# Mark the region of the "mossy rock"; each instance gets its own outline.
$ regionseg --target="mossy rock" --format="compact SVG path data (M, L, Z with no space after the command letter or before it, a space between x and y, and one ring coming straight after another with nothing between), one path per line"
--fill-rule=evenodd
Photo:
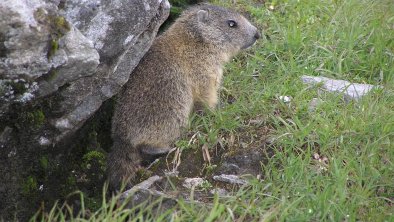
M21 111L18 115L17 120L15 124L19 129L37 129L44 125L44 124L46 120L44 112L39 108L29 111Z
M48 11L42 8L38 8L34 13L34 18L35 16L36 21L47 26L49 33L50 39L49 37L48 45L47 58L49 59L53 56L54 56L57 51L59 47L59 39L65 35L65 34L71 30L71 26L66 19L62 16L56 15L54 12Z

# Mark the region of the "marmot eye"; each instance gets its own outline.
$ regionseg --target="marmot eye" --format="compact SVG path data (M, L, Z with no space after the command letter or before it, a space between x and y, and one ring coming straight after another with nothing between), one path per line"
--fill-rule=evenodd
M233 28L237 27L237 23L233 20L228 20L227 22L229 26L229 27Z

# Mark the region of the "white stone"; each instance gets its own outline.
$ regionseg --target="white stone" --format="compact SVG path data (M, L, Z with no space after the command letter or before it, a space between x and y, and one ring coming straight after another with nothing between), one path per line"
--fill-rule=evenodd
M16 154L16 150L13 150L9 152L8 156L9 158L15 156Z
M199 178L198 177L194 178L186 178L183 183L183 186L189 189L191 189L191 188L200 186L204 183L204 179L203 178Z
M279 100L280 100L285 103L287 103L291 102L291 99L293 99L289 96L279 96Z
M364 84L352 83L348 81L331 79L326 77L322 77L308 76L305 75L301 77L301 78L304 83L308 85L315 85L322 84L321 87L324 90L330 92L334 92L343 94L345 97L345 99L353 99L357 100L359 99L375 88L381 88L381 86L376 86L368 84Z
M60 119L56 121L55 126L56 128L64 130L62 129L68 129L72 128L72 127L68 119Z
M223 174L215 176L212 178L216 181L225 182L225 183L238 184L242 185L247 184L247 181L242 179L238 176L236 175L232 175Z
M51 144L50 140L47 138L43 136L42 135L39 139L39 144L43 146L46 146Z
M217 194L219 196L227 196L228 194L228 193L225 189L221 188L214 188L216 189L212 189L210 192L212 195Z

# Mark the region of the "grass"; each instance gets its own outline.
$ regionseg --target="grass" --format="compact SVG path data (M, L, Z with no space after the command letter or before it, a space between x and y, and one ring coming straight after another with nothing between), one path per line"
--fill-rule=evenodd
M273 154L267 163L262 165L263 181L252 180L250 186L243 187L231 197L214 199L211 207L201 207L180 202L178 210L161 215L153 215L149 206L136 209L111 208L114 200L104 201L101 209L89 216L80 214L71 221L97 221L126 218L131 221L309 221L394 221L394 85L394 3L389 0L374 1L370 0L313 0L309 1L297 0L258 1L240 0L235 3L217 0L213 3L247 11L255 22L264 32L266 39L261 41L252 49L235 58L233 62L227 65L223 87L221 92L222 106L216 111L202 116L194 115L191 119L189 130L201 132L200 140L212 147L217 143L217 138L225 138L230 134L241 137L247 134L252 138L257 136L252 133L266 127ZM319 93L317 89L305 87L300 79L302 75L322 76L362 83L382 85L383 89L377 90L358 101L345 102L342 97L335 94ZM43 221L61 221L64 214L55 207L52 214L47 214ZM322 100L313 112L308 111L309 103L314 97ZM278 96L292 96L289 103L282 102ZM262 124L250 124L251 120L260 120Z

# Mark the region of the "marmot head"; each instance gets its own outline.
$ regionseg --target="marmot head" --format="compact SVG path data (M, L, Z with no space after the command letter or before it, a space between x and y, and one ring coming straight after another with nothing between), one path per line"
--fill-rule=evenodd
M191 8L183 13L179 22L184 23L188 29L189 33L192 37L197 39L197 41L223 48L225 51L235 53L242 49L247 48L255 43L256 40L260 38L260 34L255 26L252 25L248 20L238 13L228 9L216 6L206 4L202 4Z

